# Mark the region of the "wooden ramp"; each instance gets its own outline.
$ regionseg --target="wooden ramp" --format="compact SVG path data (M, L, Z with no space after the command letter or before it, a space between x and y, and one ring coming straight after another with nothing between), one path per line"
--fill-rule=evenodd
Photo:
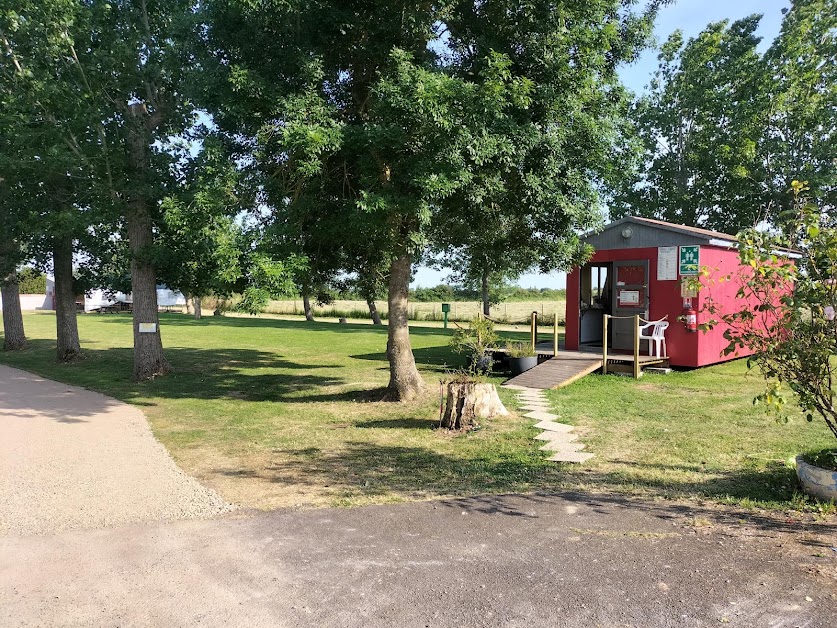
M537 389L550 389L563 387L601 368L603 363L602 357L591 353L571 352L565 351L541 363L537 366L505 382L504 386L511 385Z

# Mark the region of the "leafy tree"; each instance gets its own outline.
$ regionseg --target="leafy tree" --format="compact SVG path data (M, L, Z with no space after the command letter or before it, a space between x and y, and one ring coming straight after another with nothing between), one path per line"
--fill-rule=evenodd
M411 351L407 318L407 297L412 263L425 245L432 223L462 205L444 201L474 178L474 162L503 158L504 146L486 141L505 117L529 119L523 111L530 106L546 129L531 141L557 167L551 180L527 187L531 195L521 200L527 208L538 207L542 198L563 196L563 226L583 224L595 194L592 182L608 171L610 143L584 139L610 133L610 101L619 99L612 77L618 62L632 58L650 29L648 20L638 19L617 0L594 3L500 3L496 11L483 10L488 4L467 2L350 4L328 1L302 7L274 1L214 0L207 2L208 46L220 60L216 71L238 97L235 104L217 102L212 110L222 128L243 138L266 181L265 194L276 221L295 223L294 214L320 211L340 216L352 235L374 243L387 266L389 319L387 353L390 364L390 390L394 399L411 399L423 386ZM478 47L474 76L453 71L444 58L444 47L463 52L478 37L487 38L494 28L505 32L504 48L495 54L487 43ZM542 220L548 213L532 218L533 227L558 232ZM538 150L527 152L533 165Z
M17 273L19 286L22 294L46 294L47 278L45 274L33 268L24 268Z
M154 261L155 225L160 219L161 202L171 181L171 163L180 156L168 138L180 136L193 124L194 112L186 93L190 70L195 64L193 51L194 7L190 0L171 0L167 2L152 2L145 0L114 0L107 3L84 4L86 21L74 34L82 50L78 62L81 84L75 86L86 89L91 104L96 108L95 123L99 130L105 163L99 174L116 214L123 220L131 263L131 282L134 318L134 378L147 379L167 372L170 368L163 354L157 310L156 284L157 280ZM151 323L155 331L140 331L140 325Z
M0 29L4 52L0 69L0 90L3 100L4 153L1 159L8 189L10 214L25 222L25 237L28 254L45 267L51 264L55 279L55 300L57 339L57 356L60 361L72 361L81 354L76 318L73 261L76 238L91 224L87 204L90 199L84 181L92 176L90 168L91 144L86 136L89 127L79 93L64 89L65 82L75 80L72 64L68 62L74 48L68 31L79 16L78 4L58 1L4 3L0 4Z
M837 0L794 0L784 17L780 34L765 55L770 79L769 90L770 94L765 146L762 155L768 170L771 201L779 212L791 209L789 190L794 179L801 179L809 181L808 197L824 211L834 214L837 209L837 164L834 147L837 143Z
M662 47L659 56L660 65L645 95L638 100L631 115L643 147L642 163L636 179L621 187L611 206L612 218L633 214L732 233L756 224L768 214L766 171L761 152L769 97L765 65L756 49L760 39L754 35L761 17L754 15L730 24L725 21L710 24L696 37L684 43L681 31L674 32Z
M244 275L246 282L241 293L243 298L236 308L240 311L254 315L262 312L271 299L281 298L294 293L295 287L293 279L297 270L297 265L305 262L293 258L285 261L276 261L261 251L255 250L248 253L245 258L244 269Z
M182 292L189 303L193 303L193 314L196 319L201 319L201 299L212 294L227 295L243 276L242 261L244 254L245 236L234 220L241 208L241 199L237 196L238 174L233 163L228 160L222 146L211 137L203 137L201 153L184 166L177 191L163 199L159 241L156 247L161 279L169 286Z
M810 198L826 211L834 209L837 198L837 165L833 158L837 105L837 4L834 0L796 0L784 16L781 33L763 57L756 52L759 16L751 16L730 25L726 22L710 24L699 36L684 43L680 32L673 34L660 50L660 66L645 95L636 103L632 115L644 147L644 159L636 179L627 186L621 186L611 209L612 218L632 213L733 233L764 220L774 222L790 210L790 182L799 177L810 181Z
M193 110L185 95L185 83L194 64L191 40L194 23L194 5L189 1L112 0L107 2L72 0L14 2L3 10L5 57L29 89L13 92L21 95L20 117L37 120L42 146L61 154L49 154L48 165L66 162L66 167L47 168L48 199L60 209L52 234L55 247L58 302L63 303L75 295L72 286L72 245L90 225L85 215L91 208L109 214L113 222L119 222L131 258L131 290L134 302L134 376L141 380L167 372L158 325L154 257L154 228L160 217L161 201L172 178L170 164L180 157L170 138L179 136L192 125ZM27 66L14 51L21 41L28 46ZM154 331L140 332L140 323L152 323ZM13 142L17 146L28 146L21 135Z
M837 437L837 408L834 397L835 371L834 355L837 351L837 229L830 222L827 213L803 197L808 188L806 182L792 181L795 203L789 214L781 217L788 227L784 233L773 233L751 229L739 234L739 252L742 270L738 278L740 305L730 311L709 298L706 309L720 318L711 324L723 323L726 327L724 334L729 342L727 354L745 346L755 352L749 361L758 367L770 385L758 399L780 409L786 400L782 388L789 387L810 422L815 414L822 418L830 431ZM777 253L783 250L799 251L799 259L792 259Z
M440 203L444 207L435 217L431 241L443 264L456 269L455 280L478 289L486 316L490 313L492 285L497 288L535 266L545 273L581 263L586 251L576 234L596 226L601 214L599 190L614 183L632 161L634 150L624 134L628 96L612 70L619 62L630 60L648 33L656 7L652 4L649 14L614 19L611 6L572 8L565 6L554 12L545 2L523 7L514 2L460 4L460 9L447 20L449 54L445 60L448 71L463 80L475 82L493 96L505 81L514 86L513 107L487 109L463 165L463 184ZM600 36L600 47L576 45L590 36ZM600 32L592 25L600 20L605 25Z
M472 294L482 302L482 311L485 316L490 316L490 307L504 301L508 293L509 282L515 280L535 263L535 244L528 249L521 248L516 264L508 259L514 255L514 251L503 249L503 243L495 234L470 232L471 240L467 247L456 250L448 250L437 263L442 267L449 267L454 269L449 279L455 282L460 292Z

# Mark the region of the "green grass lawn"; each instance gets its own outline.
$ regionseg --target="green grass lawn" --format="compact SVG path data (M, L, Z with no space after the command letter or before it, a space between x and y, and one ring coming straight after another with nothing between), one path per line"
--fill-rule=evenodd
M762 383L741 362L666 376L648 376L639 381L611 376L591 376L549 396L562 420L578 425L594 458L582 467L547 463L529 421L516 415L487 421L483 429L460 436L433 430L439 415L439 382L459 359L446 346L452 330L412 327L414 354L428 385L427 394L415 402L399 404L379 400L388 377L385 328L260 318L208 317L199 322L178 313L161 316L164 345L175 372L150 383L131 382L131 319L125 315L85 315L78 318L85 360L68 366L54 362L54 317L46 312L25 315L30 350L0 355L1 361L54 379L87 387L142 407L155 432L181 466L233 502L256 507L343 505L496 492L583 489L675 498L694 498L778 508L802 506L792 471L781 462L801 450L832 445L825 427L815 423L776 424L750 402ZM510 392L501 389L501 396L511 409L516 405Z

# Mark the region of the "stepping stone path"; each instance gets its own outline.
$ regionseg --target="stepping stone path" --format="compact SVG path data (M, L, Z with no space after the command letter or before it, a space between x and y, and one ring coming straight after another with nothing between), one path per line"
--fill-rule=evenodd
M547 399L543 390L513 385L505 386L516 391L522 408L526 412L525 417L538 421L534 427L543 431L534 438L544 443L539 449L553 454L547 460L558 462L572 462L579 463L591 459L594 454L582 452L586 445L576 442L579 436L573 433L574 427L568 424L557 422L558 415L551 413L551 406Z

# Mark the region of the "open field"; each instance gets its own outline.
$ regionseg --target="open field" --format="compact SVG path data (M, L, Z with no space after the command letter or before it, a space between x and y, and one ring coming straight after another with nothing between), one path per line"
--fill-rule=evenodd
M385 357L386 329L368 325L317 323L257 317L208 317L199 322L180 314L162 315L163 338L174 373L152 382L131 382L131 318L126 315L84 315L78 320L86 359L70 366L54 363L54 316L44 312L24 315L31 348L21 353L0 353L0 361L49 377L100 391L139 406L148 416L154 431L182 467L233 502L254 507L349 505L455 495L543 490L582 489L782 508L811 505L796 494L793 471L782 463L798 451L831 445L829 433L818 422L775 423L750 403L762 381L748 376L743 362L665 376L647 376L638 382L613 376L591 376L549 396L563 421L578 425L594 458L582 467L547 463L528 420L515 415L486 422L484 428L466 435L450 435L432 429L439 416L439 381L458 359L446 346L451 330L413 326L412 336L416 359L428 385L427 394L411 404L380 402L381 389L389 379ZM501 389L502 400L514 409L513 396Z
M493 306L491 310L491 317L502 322L528 324L532 311L537 311L542 321L550 325L557 311L559 321L564 321L566 301L513 301ZM329 305L314 306L315 317L326 318L345 317L351 319L369 319L367 304L363 301L338 300ZM410 319L416 321L439 321L444 320L440 303L410 301L409 309ZM459 302L453 301L451 305L449 320L467 321L476 317L481 308L481 303L475 301ZM268 313L287 315L303 315L302 300L288 300L272 301L267 309ZM386 299L376 303L382 316L386 316L387 308Z

